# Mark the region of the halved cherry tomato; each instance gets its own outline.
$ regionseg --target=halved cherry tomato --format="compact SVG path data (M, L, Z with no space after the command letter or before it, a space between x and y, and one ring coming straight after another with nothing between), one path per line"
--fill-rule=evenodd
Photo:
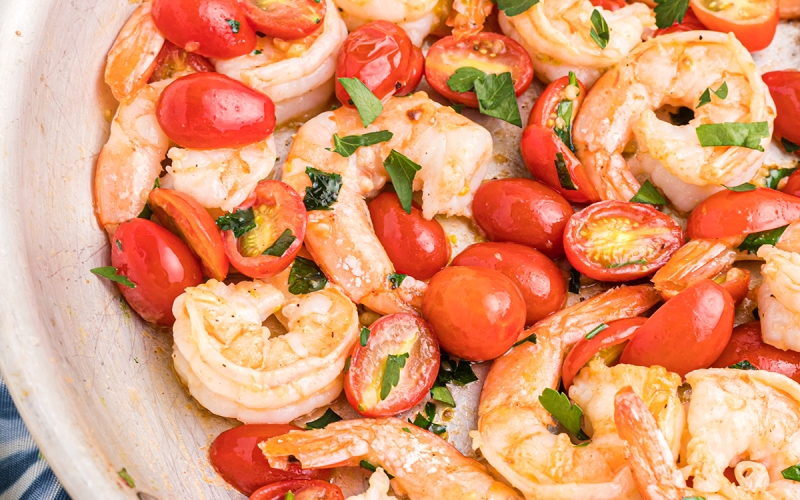
M741 43L751 52L759 51L769 46L776 32L779 20L778 5L778 0L728 0L723 2L718 0L690 0L690 4L698 19L710 30L726 33L732 32Z
M494 33L482 32L475 35L467 36L458 40L452 36L443 37L431 46L425 58L425 75L429 84L440 94L454 102L478 108L478 100L474 91L456 92L451 89L447 82L457 69L464 67L472 67L480 70L487 74L511 73L516 95L521 95L531 84L533 77L533 66L527 51L518 43L509 37Z
M579 371L595 356L601 357L607 366L612 366L618 362L623 350L630 339L647 320L647 318L635 317L610 322L605 329L601 331L591 338L581 338L575 345L567 356L562 367L562 379L564 387L568 390Z
M714 279L717 283L729 293L733 299L736 305L742 302L749 292L750 278L750 273L748 270L739 268L731 268L726 274Z
M687 236L692 239L712 239L733 236L738 236L778 228L800 219L800 198L776 190L758 187L754 190L742 192L724 190L714 194L699 204L691 214L687 222Z
M575 213L570 204L558 193L541 183L528 179L514 178L490 181L481 185L475 194L472 205L475 221L491 240L496 241L517 243L531 247L551 258L556 258L564 254L563 236L568 220Z
M701 30L705 30L707 29L699 20L693 10L689 7L684 15L683 22L680 23L676 21L671 27L659 29L656 31L654 36L658 36L673 33Z
M796 144L800 144L800 72L795 70L786 70L769 72L762 75L763 80L767 85L775 103L777 115L774 122L775 134Z
M796 171L789 176L786 183L781 190L783 192L792 196L800 197L800 171Z
M270 277L280 272L290 265L301 249L307 225L307 214L302 198L288 185L282 182L273 180L260 181L252 194L237 210L246 210L252 208L255 218L256 227L237 239L233 230L223 230L224 247L231 264L241 273L252 278L259 279ZM271 255L265 253L284 235L295 238L281 255Z
M269 97L253 90L241 83L218 73L197 73L177 79L164 89L156 107L156 117L165 134L173 141L186 148L201 149L236 148L266 139L273 132L275 125L275 106Z
M626 0L591 0L592 6L599 7L605 10L614 11L627 5Z
M149 204L161 224L180 237L200 260L205 275L220 281L224 280L228 273L229 267L229 261L225 254L223 242L220 232L211 216L200 204L189 195L173 190L157 188L151 191L149 195Z
M453 259L452 266L469 266L484 267L496 270L512 280L521 293L526 305L526 324L530 325L548 316L562 307L566 297L565 280L557 266L548 258L538 251L528 247L512 243L497 243L485 242L471 245Z
M743 361L747 361L759 370L764 370L782 374L800 383L800 353L791 350L785 351L764 343L762 339L761 325L758 321L734 328L729 342L720 356L711 366L718 368L726 368Z
M734 317L734 302L729 293L711 280L703 280L686 289L667 302L650 317L645 324L641 326L625 348L620 359L621 363L645 366L659 365L682 376L695 369L707 368L720 356L731 337Z
M343 494L340 488L334 484L317 480L293 480L272 484L259 489L250 496L249 500L286 500L288 493L291 492L295 500L344 500Z
M186 244L165 228L146 219L136 218L122 223L113 235L111 249L111 262L119 274L127 277L137 286L133 288L118 284L119 288L129 305L146 321L165 326L171 326L175 320L172 310L173 301L184 292L186 288L196 286L203 282L203 274L199 263Z
M482 361L497 358L506 352L516 341L525 324L526 314L525 302L514 282L498 271L480 267L457 266L445 268L432 278L423 296L422 307L423 316L431 325L442 349L459 358L471 361Z
M575 214L568 223L564 235L566 257L573 266L584 275L597 280L618 282L636 279L649 275L664 265L669 259L685 242L682 228L671 218L649 205L613 200L608 200L594 204Z
M433 275L447 265L449 258L449 248L444 230L437 221L425 219L416 203L412 204L411 214L406 213L400 203L398 196L393 192L384 192L369 202L368 206L375 233L386 251L395 268L396 272L409 275L420 280L430 279Z
M179 75L184 75L190 73L214 72L215 68L207 58L195 53L188 52L167 40L158 55L155 68L150 78L150 83L174 78Z
M350 367L344 378L344 390L349 403L360 414L367 417L382 417L396 415L408 410L420 402L427 394L437 377L440 361L439 347L431 327L423 320L414 314L406 313L398 313L382 317L371 325L366 340L364 330L359 343L353 348ZM400 371L399 383L394 387L390 386L387 394L384 379L389 355L398 356L408 354Z
M245 424L228 430L220 434L212 443L209 449L210 463L223 479L245 495L249 495L263 486L278 482L296 479L307 479L327 480L330 476L330 471L322 469L316 470L304 470L296 463L289 463L288 470L276 469L271 467L258 445L269 438L282 435L299 428L291 425L255 424Z
M421 49L415 46L402 28L388 21L374 21L361 26L348 35L339 51L335 75L336 79L336 96L343 104L352 106L350 97L339 82L339 78L357 78L380 99L390 95L405 95L414 91L420 82L423 75L424 58Z
M249 20L257 30L271 37L287 40L299 39L310 35L321 26L326 14L327 2L320 0L239 0L239 4Z
M254 50L256 43L256 35L236 0L154 0L152 10L153 21L161 33L171 42L187 51L214 58L228 59L247 54Z

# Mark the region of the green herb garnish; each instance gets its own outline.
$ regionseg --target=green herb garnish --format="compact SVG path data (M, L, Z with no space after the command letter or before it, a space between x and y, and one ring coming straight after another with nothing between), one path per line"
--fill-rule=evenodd
M585 339L589 340L593 338L598 334L604 330L608 328L608 324L602 323L596 327L585 336Z
M763 245L775 245L785 231L788 225L770 230L749 234L740 245L737 249L741 252L747 252L750 254L756 254L759 248Z
M711 102L711 92L715 95L720 99L725 99L728 94L728 87L726 82L722 82L724 83L715 91L710 88L707 88L700 97L699 102L695 109L698 109L703 106Z
M293 234L291 230L287 228L270 247L265 250L261 255L266 255L278 257L282 257L284 254L297 238Z
M222 230L229 230L233 231L235 237L239 238L256 227L255 217L252 207L244 210L236 209L234 213L229 213L219 217L216 220L216 225Z
M538 398L543 407L552 415L555 420L562 424L567 431L581 441L590 439L581 428L581 420L583 413L579 406L575 404L571 404L567 396L550 388L546 388Z
M384 162L384 166L390 177L394 188L404 210L410 215L412 206L413 182L416 172L420 170L421 166L412 161L408 158L395 150L392 150L387 158Z
M306 189L304 197L304 204L307 210L311 211L316 210L332 210L331 205L335 203L338 199L338 195L342 186L342 178L340 174L324 172L312 167L306 167L306 172L313 184Z
M599 10L595 9L592 14L590 19L593 26L590 32L590 36L601 49L605 49L608 44L610 39L610 33L609 28L605 20Z
M745 183L735 186L728 186L722 185L727 189L734 192L746 192L755 190L756 186L751 183Z
M369 146L389 141L393 136L392 132L384 131L372 132L360 135L352 135L343 137L339 137L337 133L333 135L334 148L327 150L335 152L344 157L349 157L355 153L358 148Z
M662 205L666 204L666 200L664 198L650 181L646 180L639 189L634 197L630 201L635 203L639 203L655 205Z
M360 345L363 347L367 345L370 335L371 331L370 329L366 327L362 327L360 334Z
M758 368L753 365L747 360L744 360L729 366L729 368L733 369L746 370L758 370Z
M323 415L319 418L315 420L306 423L305 425L306 429L321 429L332 423L337 422L342 420L342 417L335 413L331 408L327 408Z
M765 151L761 144L761 139L770 136L768 122L741 123L730 122L719 124L711 124L701 125L696 128L696 134L702 147L707 147L728 146L741 147L761 151Z
M350 97L350 99L357 110L365 128L372 123L379 115L383 109L381 102L358 78L339 78L338 80Z
M539 3L539 0L497 0L498 9L504 12L506 16L513 17L525 12L535 5Z
M314 261L300 257L296 257L288 278L289 292L295 295L306 294L323 289L327 283L327 278Z
M405 274L395 273L390 273L387 277L392 287L392 289L396 289L400 287L405 279L409 276Z
M112 266L104 266L106 267L101 267L90 269L90 272L94 274L105 278L129 288L136 288L136 284L134 283L127 277L118 273L116 268Z
M512 347L516 347L523 344L527 342L529 342L533 344L537 344L537 338L536 334L532 334L523 339L518 341L512 345Z
M404 367L409 356L409 353L405 353L398 355L388 354L381 383L380 396L381 400L385 400L388 396L393 387L398 385L400 378L400 370Z
M689 0L655 0L657 5L654 10L656 15L656 23L657 27L662 29L671 27L675 22L682 23L689 4Z

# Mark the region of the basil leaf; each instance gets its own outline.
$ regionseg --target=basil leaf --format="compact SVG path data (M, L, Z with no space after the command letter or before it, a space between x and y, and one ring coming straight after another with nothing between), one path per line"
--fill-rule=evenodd
M441 435L445 433L447 431L446 426L437 424L431 424L430 428L429 430L433 433L437 435Z
M517 101L512 77L510 72L506 72L499 74L489 74L484 79L475 81L475 91L478 99L480 112L485 115L495 117L522 128L522 123Z
M445 386L435 386L431 388L431 396L433 400L439 401L449 406L453 407L457 406L449 389Z
M462 104L454 103L449 106L455 111L455 112L461 114L464 108L464 105Z
M486 73L479 69L467 66L458 68L449 78L447 82L448 87L455 92L462 93L472 91L477 80L481 80L486 77Z
M371 331L370 329L366 327L362 327L360 334L360 344L362 347L367 345L370 335Z
M231 31L235 34L239 33L240 29L240 22L236 20L232 19L225 19L225 20L229 25L231 29Z
M397 386L399 382L401 369L405 366L409 353L405 353L398 355L388 354L381 383L380 397L384 401L388 396L392 388Z
M610 38L609 28L605 20L599 10L595 9L592 14L590 19L593 26L590 32L590 36L601 49L604 49L608 45Z
M392 150L387 158L384 162L384 167L388 173L401 204L406 213L410 214L412 206L413 182L416 173L421 167L397 151Z
M664 198L650 181L646 180L639 189L634 197L630 201L635 203L639 203L655 205L662 205L666 204L666 200Z
M112 281L120 284L129 288L136 288L136 284L135 284L127 277L118 273L116 268L112 266L104 266L106 267L101 267L90 269L90 272L96 275L103 277Z
M656 24L658 28L670 28L675 22L682 23L689 4L689 0L655 0L657 5L654 10L656 15Z
M781 471L783 478L790 480L800 482L800 464L797 464Z
M568 190L577 190L574 184L570 174L568 170L562 153L558 152L556 155L555 165L560 184L563 189Z
M619 263L615 263L604 266L608 269L612 269L624 267L630 265L643 265L648 263L645 259L640 259Z
M547 387L538 398L542 406L560 423L566 428L568 432L581 441L590 439L581 429L581 420L583 413L579 406L575 404L571 404L567 396Z
M304 197L304 204L307 210L311 211L316 210L332 210L331 205L338 200L338 195L342 186L342 178L340 174L324 172L312 167L306 167L306 173L310 178L312 185L306 189Z
M424 409L425 415L428 421L433 422L434 419L436 415L436 408L435 404L431 402L427 402L424 407Z
M256 227L253 209L249 208L244 210L236 209L234 213L229 213L219 217L216 220L216 224L220 230L229 230L233 231L235 237L239 238Z
M515 347L527 342L530 342L534 344L537 344L537 338L536 334L531 334L531 335L513 344L512 347Z
M581 286L581 275L579 271L573 267L570 271L570 276L568 288L569 292L576 294L580 294Z
M417 414L412 422L410 419L409 422L416 426L421 428L427 430L431 424L431 422L425 418L422 414L418 413Z
M728 186L722 185L727 189L734 192L746 192L755 190L756 186L750 183L745 183L735 186Z
M135 482L131 475L126 471L126 468L123 468L117 472L118 476L124 480L130 488L135 488Z
M372 123L379 115L382 111L383 107L379 99L357 78L339 78L338 80L350 97L350 99L357 110L365 128Z
M758 370L758 368L753 365L747 360L743 360L727 367L733 369L746 370Z
M788 225L773 229L749 234L740 245L737 249L741 252L747 251L750 254L756 254L758 250L761 246L766 244L771 245L775 245L788 226Z
M781 142L784 148L788 153L792 153L800 149L800 146L784 138L781 138Z
M329 424L343 420L341 416L334 412L331 408L327 408L323 415L319 418L315 420L306 423L305 425L306 429L321 429L325 428Z
M287 228L270 247L265 250L261 255L267 255L279 257L282 257L284 254L297 238L293 235L292 230Z
M497 0L498 9L504 12L506 16L512 17L524 13L535 5L539 3L539 0Z
M564 99L560 102L556 110L557 117L556 122L557 124L559 117L564 123L563 129L557 126L552 129L558 138L575 154L574 144L572 138L573 103L573 101Z
M392 289L396 289L400 287L403 282L409 275L396 273L392 273L388 275L388 279L391 284Z
M295 295L306 294L323 289L327 283L327 278L314 261L306 259L302 257L296 257L288 278L289 292Z
M334 148L329 150L337 153L344 157L349 157L354 154L357 149L361 147L370 146L389 141L393 136L392 132L384 131L372 132L360 135L355 135L340 137L336 134L333 135Z
M601 323L585 336L585 339L589 340L593 338L598 334L608 328L608 325L604 323Z
M717 91L713 91L710 87L705 90L701 96L698 104L695 109L698 109L703 106L711 102L711 91L719 98L724 100L728 94L728 87L726 82L724 82Z
M696 134L702 147L729 146L742 147L764 152L764 149L760 143L762 138L770 136L768 122L743 123L727 122L720 124L711 124L701 125L696 128Z
M796 171L796 167L794 168L785 168L773 169L769 171L769 175L765 179L765 185L769 188L773 189L777 189L779 184L780 180L790 175Z
M442 354L439 370L436 381L434 385L443 386L448 383L454 383L457 385L462 386L478 380L478 378L472 369L470 361L452 361L447 354Z

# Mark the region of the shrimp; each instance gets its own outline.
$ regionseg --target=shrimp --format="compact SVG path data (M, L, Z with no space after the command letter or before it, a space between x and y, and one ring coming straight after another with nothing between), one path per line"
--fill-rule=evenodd
M566 434L554 435L549 429L554 421L538 400L544 389L558 387L561 365L569 347L600 323L636 316L646 311L660 300L653 287L641 285L614 289L555 313L522 333L521 339L536 334L536 343L526 342L520 344L494 362L484 384L479 407L478 431L472 433L474 446L479 447L489 464L529 499L619 499L636 495L630 472L621 457L620 445L610 418L612 402L608 392L621 385L635 383L651 402L663 421L664 427L678 439L682 410L676 400L676 389L681 379L659 368L616 367L612 369L591 365L588 372L581 371L570 393L583 403L587 418L594 427L593 441L585 447L573 447Z
M377 467L376 471L370 476L368 490L362 494L349 497L347 500L393 500L397 498L388 494L390 487L390 480L383 469L382 467Z
M800 18L800 1L796 0L779 0L779 11L781 19L793 19Z
M731 237L712 240L699 239L690 241L678 250L663 267L659 269L653 277L652 281L657 289L665 299L671 298L690 286L704 279L711 279L725 275L727 279L733 279L742 271L731 269L738 255L735 249L742 241L742 237Z
M269 439L259 445L272 467L284 469L288 468L290 456L296 458L304 469L327 468L338 466L358 466L363 461L381 467L395 478L390 481L394 491L413 500L425 500L433 498L444 500L509 500L522 498L510 488L490 476L483 465L472 459L465 457L446 441L431 433L396 418L346 420L333 423L322 429L299 432L295 431Z
M492 153L492 138L488 131L447 107L434 102L424 93L420 92L407 97L387 99L381 114L369 127L364 128L357 111L346 107L317 116L299 129L283 168L282 179L302 195L311 183L305 169L309 166L342 176L342 184L337 201L330 211L310 211L305 239L306 247L328 277L337 283L352 300L383 314L402 311L411 311L418 306L425 283L408 278L395 290L387 278L395 269L374 233L364 198L376 195L389 179L383 162L393 149L422 166L414 178L413 189L422 191L422 211L425 218L430 219L437 214L470 216L473 194L485 176ZM393 137L387 142L360 148L348 159L332 151L334 133L341 137L382 130L392 131Z
M416 46L421 46L425 38L441 20L440 5L442 0L332 0L335 5L334 10L338 9L350 32L362 25L372 21L381 20L392 22L404 29Z
M750 54L732 34L697 31L660 36L642 43L616 66L604 74L587 95L574 125L574 142L579 158L602 199L630 200L641 187L631 167L646 172L680 211L690 211L701 201L726 185L733 186L749 181L758 175L765 152L743 147L702 147L696 133L697 126L730 122L744 123L767 122L770 133L759 141L763 149L770 143L775 115L775 106ZM694 110L695 116L686 126L676 126L659 119L656 112L665 106L684 106ZM711 102L698 108L700 97L709 88L717 91L725 83L729 91L725 99L712 97ZM627 162L623 153L635 138L636 157Z
M597 8L608 24L610 36L606 48L600 48L590 35L593 27L590 18L595 8L589 0L540 0L536 5L520 15L509 17L500 12L499 23L504 33L513 38L526 48L531 57L536 75L548 82L553 81L572 72L589 88L605 71L622 60L639 44L646 28L655 28L655 19L651 10L643 4L632 4L612 12Z
M177 298L173 306L176 321L173 327L174 341L173 359L176 373L188 387L190 394L202 405L215 414L240 420L246 423L286 423L317 408L331 403L342 391L342 371L351 348L357 340L359 330L358 315L355 305L334 287L299 296L287 296L274 286L260 281L244 282L228 285L213 280L189 289ZM274 313L287 329L287 333L280 335L261 324Z
M774 247L766 244L759 248L757 256L765 260L762 270L763 281L758 291L758 304L762 327L762 335L764 342L784 350L790 349L800 352L800 222L794 222L787 227Z
M256 49L253 53L226 60L218 59L212 61L217 71L239 81L268 96L275 102L277 123L281 124L309 115L325 106L333 93L336 61L339 50L347 35L347 29L332 1L327 0L327 11L321 28L310 36L300 40L288 41L266 37L258 37Z
M452 9L446 23L448 26L453 27L453 35L458 39L479 33L483 28L486 18L491 14L493 7L493 2L490 0L454 0L452 4Z

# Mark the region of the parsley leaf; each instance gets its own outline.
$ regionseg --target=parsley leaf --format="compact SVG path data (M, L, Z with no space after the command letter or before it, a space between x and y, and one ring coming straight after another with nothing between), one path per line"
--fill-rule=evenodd
M392 273L387 276L390 283L391 283L392 289L396 289L400 287L403 282L409 275L397 273Z
M756 190L756 186L750 183L744 183L736 186L727 186L723 185L726 189L735 192L744 192Z
M727 122L720 124L709 124L701 125L696 128L696 134L702 147L729 146L742 147L761 151L765 151L761 144L761 139L770 136L768 122L741 123L733 122Z
M797 464L781 471L782 476L786 479L794 481L800 482L800 464Z
M658 28L670 28L675 22L682 23L689 4L689 0L655 0L657 5L655 8L656 20L656 24Z
M442 354L439 370L436 381L434 385L444 385L448 383L453 383L460 386L463 386L478 380L478 378L472 369L470 362L462 360L462 361L453 360L446 354Z
M345 89L357 110L365 128L374 121L382 111L383 107L379 99L357 78L339 78L338 80Z
M361 460L359 464L360 466L361 467L374 473L377 469L377 467L369 462L365 460ZM395 476L394 476L384 469L384 471L389 479L394 479Z
M800 145L798 145L784 138L781 138L781 142L783 146L787 153L792 153L800 149Z
M239 33L240 29L240 22L236 20L232 19L225 19L225 20L229 25L231 27L231 31L235 34Z
M300 257L296 257L288 278L289 292L295 295L305 294L323 289L327 283L327 278L314 261Z
M320 418L306 423L305 425L306 429L321 429L332 423L337 422L342 420L342 417L337 414L329 407Z
M581 275L579 271L573 267L572 267L570 271L570 276L568 288L569 292L576 294L580 294L581 286Z
M285 500L295 500L295 496L293 492L292 491L288 491L285 496L284 499Z
M796 171L796 167L794 168L783 168L773 169L769 171L769 175L765 179L765 185L769 188L773 189L777 189L779 184L780 180L790 175Z
M293 234L291 230L287 228L277 239L273 244L262 253L262 255L266 255L280 257L284 255L284 254L297 238Z
M484 79L475 81L475 89L479 104L479 109L482 114L498 118L521 128L522 123L517 101L512 77L510 72L498 74L489 74Z
M342 184L342 178L340 174L324 172L312 167L306 167L306 173L312 181L312 185L306 189L304 197L304 204L307 210L311 211L316 210L332 210L331 205L337 201Z
M370 329L366 327L362 327L360 334L360 344L362 347L367 345L367 343L369 339L371 331Z
M372 132L360 135L352 135L343 137L339 137L337 133L333 135L334 148L329 150L337 153L344 157L349 157L354 154L357 149L361 147L370 146L389 141L393 136L392 132L384 130L376 132Z
M348 372L350 368L351 364L351 356L348 356L346 359L344 368L343 372Z
M741 361L729 366L728 368L734 369L745 370L758 370L758 368L753 365L747 360L743 360Z
M561 127L557 126L553 128L553 131L560 140L575 154L575 149L572 137L572 127L574 115L574 105L572 100L564 99L558 105L556 109L557 118L555 123L558 123L558 118L562 119L565 126ZM569 86L573 86L579 89L576 76L573 72L569 72Z
M648 263L645 259L637 259L639 260L625 261L627 262L615 263L609 264L605 266L608 269L614 269L624 267L630 265L643 265Z
M232 230L236 238L239 238L256 227L254 213L252 207L244 210L236 209L234 213L229 213L219 217L216 220L216 225L222 230Z
M590 36L601 49L604 49L608 45L610 38L609 28L605 20L599 10L595 9L590 18L593 26L590 32Z
M381 400L385 400L388 396L392 388L397 386L399 382L401 369L405 366L409 353L405 353L398 355L388 354L381 383L380 396Z
M498 9L504 12L506 16L512 17L524 13L535 5L539 3L539 0L497 0Z
M756 254L758 250L761 246L766 244L771 245L775 245L788 226L789 225L769 230L749 234L743 241L737 249L741 252L747 251L750 254Z
M135 488L135 482L131 475L127 472L126 468L123 468L117 472L118 476L124 480L130 488Z
M423 429L428 430L438 435L444 434L447 428L443 425L435 424L434 421L436 414L436 407L434 403L428 402L424 408L425 415L418 413L415 417L414 421L408 420L412 424Z
M608 328L608 324L602 323L596 327L585 336L585 339L589 340L593 338L598 334Z
M457 69L449 78L447 82L448 87L455 92L462 93L472 91L477 80L481 80L486 77L486 73L479 69L473 67L465 66Z
M701 96L698 104L695 109L698 109L703 106L711 102L711 91L719 98L724 100L728 94L728 87L726 82L724 82L717 91L713 91L710 87L705 90Z
M394 188L404 210L409 214L411 213L413 188L413 182L416 172L422 168L419 165L397 151L392 150L387 158L384 162L384 166L390 177Z
M431 396L433 400L439 401L449 406L453 407L457 406L449 389L445 386L435 386L431 388Z
M404 427L402 428L403 432L410 433L411 433L410 429L408 427Z
M464 108L464 105L462 104L455 103L450 105L450 107L457 113L461 114Z
M639 203L655 205L662 205L666 204L666 200L664 198L650 181L646 180L642 185L635 195L630 201L635 203Z
M523 339L518 341L512 345L512 347L516 347L524 343L529 342L534 343L532 344L537 344L537 338L536 334L531 334L531 335Z
M547 387L538 398L543 407L552 415L554 419L561 423L567 430L571 434L581 441L590 439L581 428L581 418L583 413L579 406L575 404L571 404L567 396Z
M117 269L112 266L104 266L106 267L101 267L90 269L90 272L94 274L108 279L112 281L120 284L129 288L136 288L136 284L135 284L127 277L123 275L117 273Z
M555 165L556 167L557 173L561 187L566 190L575 190L577 189L574 184L568 169L562 153L558 152L556 155Z

